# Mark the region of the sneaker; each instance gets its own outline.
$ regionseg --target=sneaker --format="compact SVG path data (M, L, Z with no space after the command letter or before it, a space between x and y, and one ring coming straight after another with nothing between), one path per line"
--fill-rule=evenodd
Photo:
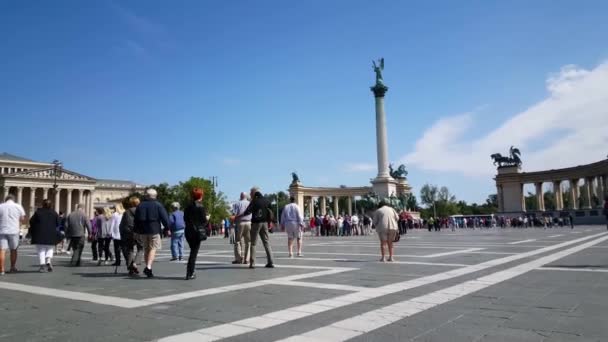
M255 269L255 265L254 264L250 264L249 267L251 269Z
M183 257L181 255L178 259L179 261L183 261Z
M187 275L185 280L192 280L196 279L196 274L194 273Z
M150 269L146 267L143 272L144 272L145 275L149 278L153 278L154 276L151 269Z
M173 257L169 260L172 261L177 261L178 259L174 257Z
M297 257L298 256L299 257L303 257L304 255L302 253L298 253Z
M274 268L275 267L274 264L270 263L269 263L264 266L267 268Z
M44 265L41 265L39 269L39 273L46 273L47 271Z
M385 262L386 261L384 257L383 257L378 261L383 262Z
M234 260L233 262L232 260L232 264L241 264L242 262L238 260Z
M289 258L293 258L294 257L293 254L289 254Z
M395 259L391 257L390 256L387 260L388 262L392 262L396 260Z
M5 272L4 271L0 271L0 276L6 275L5 274Z
M47 263L47 268L48 272L53 272L53 268L51 263L49 263L51 262Z

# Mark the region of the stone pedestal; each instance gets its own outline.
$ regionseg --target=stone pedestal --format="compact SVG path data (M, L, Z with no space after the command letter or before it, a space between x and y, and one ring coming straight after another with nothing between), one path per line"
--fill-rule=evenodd
M390 177L381 177L383 178L377 177L371 181L372 185L373 191L380 199L386 198L392 195L397 196L397 181L389 176Z

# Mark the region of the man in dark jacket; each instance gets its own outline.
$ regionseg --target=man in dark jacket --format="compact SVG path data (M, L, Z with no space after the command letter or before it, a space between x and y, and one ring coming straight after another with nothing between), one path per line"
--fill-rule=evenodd
M91 229L89 220L84 212L84 206L81 204L77 204L74 212L68 215L65 221L65 231L66 237L70 239L70 245L73 249L73 254L70 262L70 266L80 266L81 258L85 243L85 232L90 235L91 233Z
M259 188L253 187L250 193L252 200L244 213L236 217L236 219L251 214L251 255L250 268L255 268L256 245L258 234L262 242L267 256L267 263L265 267L270 268L274 268L272 253L271 247L269 243L269 234L268 229L269 223L273 221L272 212L270 208L270 203L261 193Z
M140 262L143 248L139 240L140 240L135 233L135 215L136 209L139 205L140 201L138 197L132 196L129 200L128 208L123 215L119 227L122 243L122 249L126 260L127 268L129 272L129 275L138 275L139 271L135 264ZM134 255L133 250L135 246L138 252Z
M153 277L152 269L152 265L154 261L156 250L161 248L161 233L164 228L169 228L168 215L164 207L156 200L157 194L156 190L152 189L147 189L145 199L137 208L135 212L135 231L138 235L140 242L144 248L144 256L146 267L143 272L149 278Z

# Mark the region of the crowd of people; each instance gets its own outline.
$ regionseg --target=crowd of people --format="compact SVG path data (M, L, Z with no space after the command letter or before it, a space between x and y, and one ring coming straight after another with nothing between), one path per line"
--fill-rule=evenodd
M155 277L152 270L157 250L161 249L161 237L170 236L172 261L181 261L184 257L184 240L188 243L190 250L186 267L186 280L194 279L196 259L201 245L214 230L209 221L210 217L202 202L204 194L202 189L194 189L188 204L182 212L179 202L172 203L170 214L157 199L157 190L147 189L143 201L134 196L128 199L128 208L119 203L111 207L97 208L92 219L87 218L82 204L76 204L73 212L66 216L55 211L50 200L46 198L28 221L23 207L15 201L14 195L8 195L0 206L0 275L4 275L6 251L10 251L10 273L18 272L16 266L21 224L29 223L28 236L36 247L40 272L52 272L54 252L59 244L68 243L67 251L71 251L70 266L79 267L82 263L82 255L86 242L90 243L92 258L98 266L112 264L118 270L124 258L129 276L139 276L138 264L144 265L143 273L149 278ZM400 214L383 201L371 216L366 214L317 216L306 220L293 196L283 210L280 219L280 229L286 232L289 257L303 257L303 237L305 229L309 228L312 236L360 236L371 235L374 229L380 240L381 261L394 261L392 244L410 229L440 230L444 228L451 228L534 227L573 226L573 217L545 217L523 216L513 218L503 217L459 217L416 219L403 210ZM249 193L241 193L240 200L233 205L231 217L221 221L218 231L223 229L234 246L234 264L247 264L254 269L257 241L261 240L267 259L266 268L274 268L273 255L269 239L269 231L275 220L269 201L258 188L254 186ZM608 218L608 195L604 205L604 215Z

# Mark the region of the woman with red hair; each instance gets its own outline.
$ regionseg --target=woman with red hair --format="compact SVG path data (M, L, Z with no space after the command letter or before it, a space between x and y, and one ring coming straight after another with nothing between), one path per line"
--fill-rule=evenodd
M195 279L195 265L197 256L200 246L202 240L206 239L207 213L202 203L203 195L203 190L199 188L194 188L191 193L192 203L188 205L184 211L185 231L185 236L190 248L190 253L187 266L187 271L186 280Z

